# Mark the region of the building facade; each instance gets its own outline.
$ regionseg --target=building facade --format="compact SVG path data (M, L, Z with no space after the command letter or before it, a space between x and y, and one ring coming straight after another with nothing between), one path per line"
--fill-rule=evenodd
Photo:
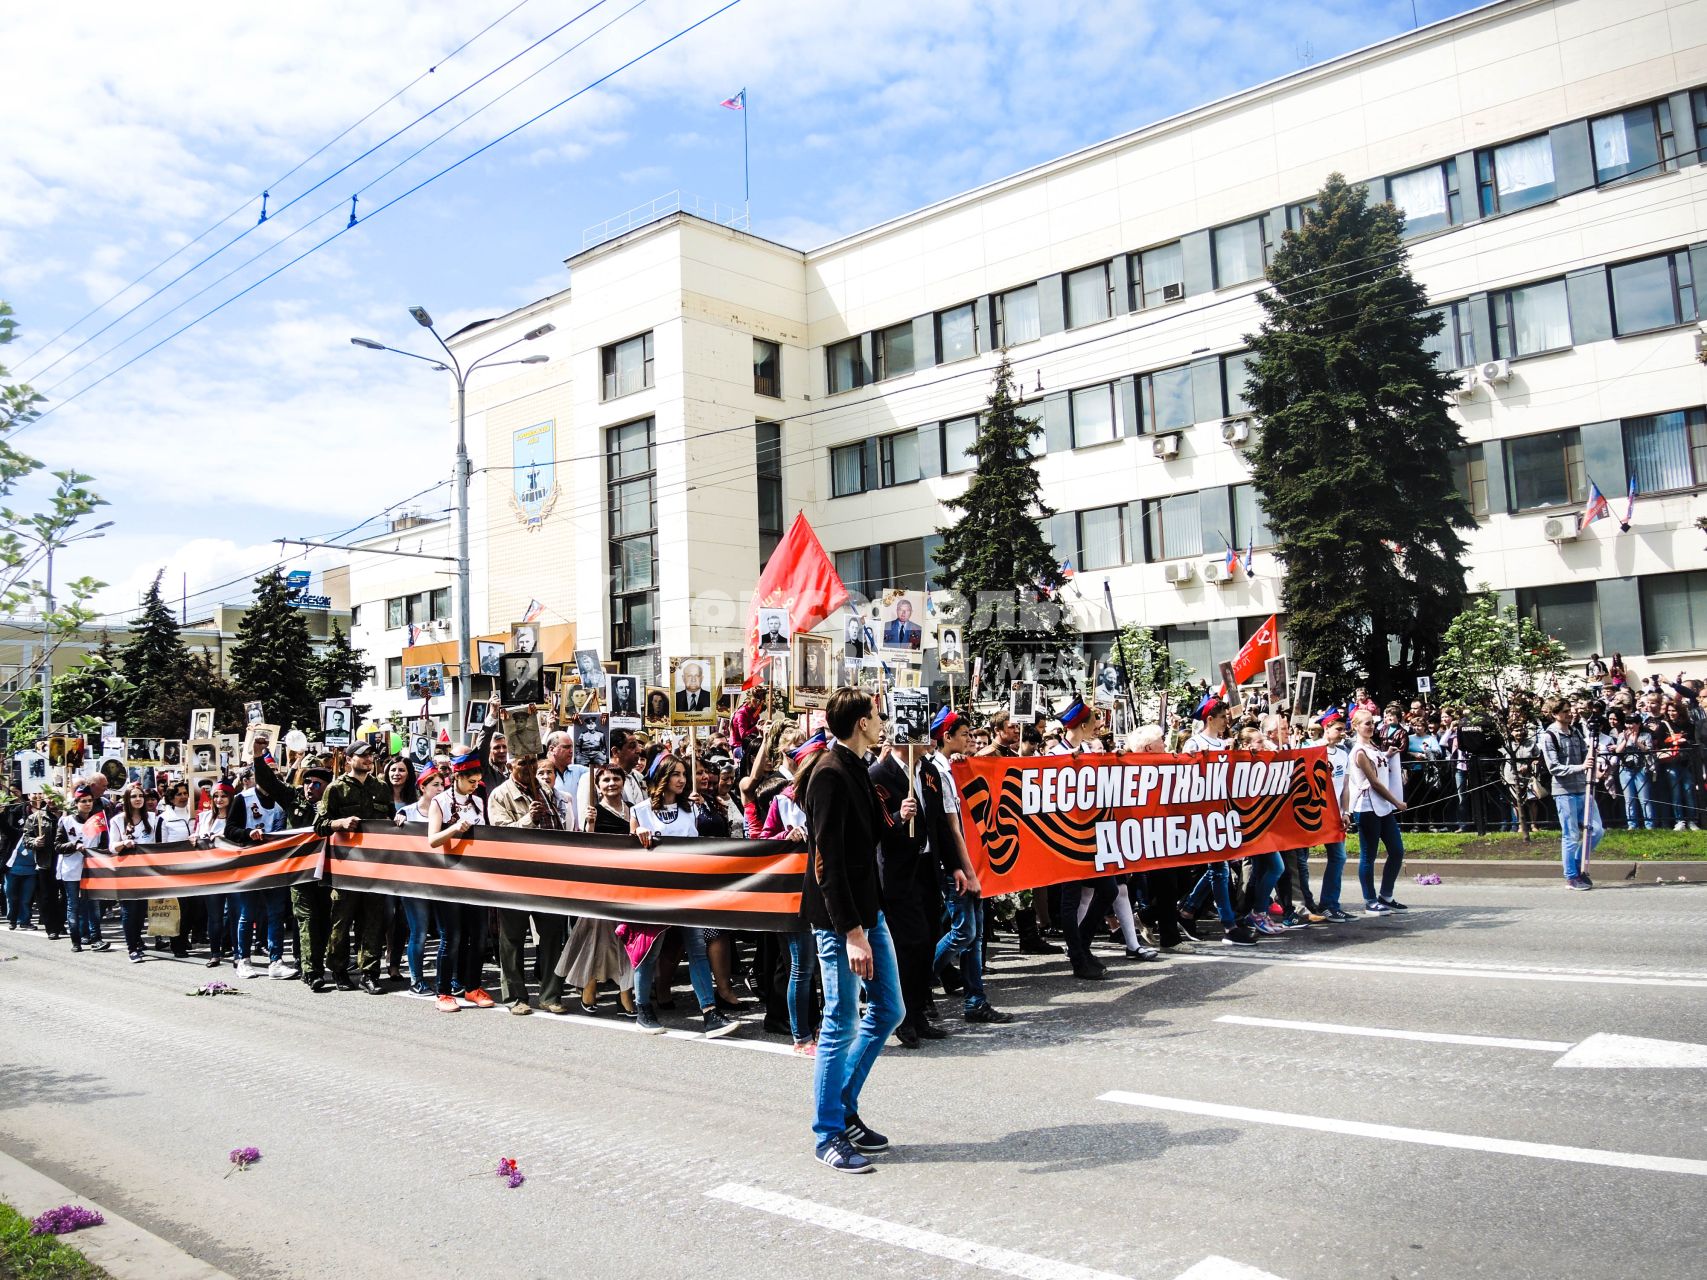
M471 402L470 432L485 452L487 614L494 620L534 596L604 656L648 675L667 657L739 649L760 564L797 510L804 510L852 591L927 586L944 502L968 483L967 449L1002 348L1035 415L1051 542L1078 575L1066 598L1092 642L1109 631L1101 583L1109 583L1122 621L1153 626L1204 677L1280 605L1280 574L1250 482L1241 362L1270 257L1334 170L1405 211L1413 270L1445 317L1438 357L1463 375L1453 409L1465 432L1459 484L1478 521L1468 538L1468 583L1491 585L1579 654L1620 652L1640 668L1690 666L1707 653L1707 432L1707 391L1695 289L1707 276L1707 4L1696 0L1505 0L1223 99L803 253L679 213L571 257L569 290L458 335L459 354L491 350L548 319L553 364L489 384ZM1633 486L1635 518L1576 527L1592 482L1621 516ZM1227 548L1254 548L1254 574L1224 570Z

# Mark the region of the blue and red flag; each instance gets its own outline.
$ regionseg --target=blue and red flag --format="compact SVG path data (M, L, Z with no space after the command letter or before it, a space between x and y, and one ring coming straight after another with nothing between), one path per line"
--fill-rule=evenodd
M1631 478L1629 482L1626 505L1623 517L1619 522L1621 532L1628 532L1632 523L1635 503L1638 490L1635 479Z
M1607 518L1611 515L1608 501L1591 479L1587 504L1579 517L1578 528L1579 532L1598 520Z
M743 89L734 95L721 101L719 105L725 108L738 111L745 110L745 94L747 90Z
M1226 571L1229 575L1233 574L1239 563L1237 552L1230 543L1227 542L1224 562Z

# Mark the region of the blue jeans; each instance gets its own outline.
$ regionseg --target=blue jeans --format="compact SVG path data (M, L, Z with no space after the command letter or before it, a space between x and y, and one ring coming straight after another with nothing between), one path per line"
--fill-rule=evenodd
M1247 860L1249 878L1247 884L1247 891L1251 912L1259 915L1266 912L1275 887L1284 871L1284 859L1278 851L1249 856Z
M714 1009L716 1000L715 982L707 955L707 942L704 929L684 928L690 980L701 1011ZM655 945L636 969L634 991L637 1005L654 1006L654 989L659 947Z
M1624 804L1626 828L1631 829L1642 827L1653 829L1656 824L1655 810L1652 796L1650 775L1645 768L1620 768L1619 775Z
M1230 897L1230 871L1227 862L1211 863L1186 899L1186 908L1195 914L1204 900L1212 894L1220 922L1225 929L1236 925L1237 919Z
M982 959L983 905L981 896L954 893L952 878L944 881L944 900L949 919L949 929L937 943L933 959L933 972L940 973L943 965L952 958L959 966L965 986L964 1000L966 1009L973 1008L986 1000L981 971ZM1063 930L1073 926L1073 921L1062 921ZM1076 909L1076 901L1069 905Z
M1343 840L1326 844L1324 850L1326 865L1322 874L1319 893L1319 905L1324 912L1342 909L1340 901L1343 871L1347 858L1346 846Z
M1662 775L1669 812L1669 821L1674 824L1680 822L1689 823L1695 820L1692 790L1693 781L1688 764L1669 763L1661 766Z
M7 920L12 925L20 928L28 924L36 885L37 873L33 870L27 872L8 871L5 876L5 891Z
M72 939L84 943L91 943L102 940L99 901L84 894L78 881L60 881L65 886L67 933Z
M122 930L128 954L134 955L140 953L144 950L143 932L148 912L148 903L144 900L126 900L119 903Z
M787 994L788 1016L792 1038L797 1044L812 1039L811 1014L812 985L810 968L814 945L811 932L803 931L783 935L790 959L790 970Z
M848 1116L858 1112L862 1088L886 1042L905 1017L894 945L881 912L875 924L865 931L873 959L873 978L865 984L867 1004L863 1019L859 1013L859 981L849 968L846 936L832 930L813 929L826 1003L815 1057L814 1081L815 1116L812 1130L818 1145L845 1131Z
M405 953L412 989L420 991L426 990L423 974L425 948L430 918L430 903L424 899L406 897L398 899L404 913L407 926Z
M451 903L439 903L437 911L440 940L437 964L437 995L442 996L459 995L481 986L485 944L486 907Z
M1585 833L1585 795L1581 793L1566 793L1555 791L1553 797L1560 823L1563 873L1568 881L1581 873L1586 854L1591 855L1604 833L1597 810L1592 814ZM1585 834L1587 842L1585 851Z
M210 954L215 960L234 953L236 915L240 907L236 894L220 894L205 896L206 928Z
M265 936L269 962L276 963L282 961L286 918L289 908L288 889L268 889L243 893L239 899L236 957L242 962L250 959L250 923L265 920Z
M1377 899L1391 899L1404 854L1396 812L1380 815L1366 809L1356 814L1360 851L1359 879L1366 905L1374 903ZM1380 893L1376 894L1373 878L1373 869L1377 846L1385 844L1387 852L1382 874Z

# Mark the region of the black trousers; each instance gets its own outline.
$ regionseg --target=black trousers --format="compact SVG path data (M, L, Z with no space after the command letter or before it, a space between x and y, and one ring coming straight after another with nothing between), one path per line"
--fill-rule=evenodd
M1103 878L1074 882L1060 886L1059 910L1057 916L1074 970L1099 964L1091 955L1091 944L1103 928L1103 922L1113 904L1116 891L1112 878ZM1078 913L1083 889L1089 887L1094 893L1081 923Z
M1164 869L1140 874L1137 878L1137 886L1144 901L1139 916L1156 934L1163 946L1172 946L1181 941L1182 935L1178 913L1178 905L1183 889L1188 891L1190 886L1181 882L1189 875L1194 877L1202 868L1193 867L1186 870L1176 869Z
M56 935L66 932L66 895L63 883L56 878L56 856L50 852L45 855L38 855L38 861L45 861L46 865L37 868L36 904L43 931Z
M905 1015L903 1025L917 1026L923 1023L933 981L932 969L941 908L939 890L921 883L922 875L917 874L885 893L885 917L895 950Z

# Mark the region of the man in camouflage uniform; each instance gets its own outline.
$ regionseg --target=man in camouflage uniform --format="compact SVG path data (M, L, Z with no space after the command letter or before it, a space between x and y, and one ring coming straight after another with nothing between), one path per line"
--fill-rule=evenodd
M316 993L330 989L324 970L331 904L331 888L322 880L293 886L290 891L292 910L297 929L297 955L301 979ZM285 811L287 829L314 827L321 798L332 777L330 770L314 763L303 770L301 787L292 786L275 772L266 753L268 742L258 735L255 744L254 776L257 792Z
M354 990L348 969L348 940L353 922L357 940L357 965L361 972L360 988L372 995L384 994L378 984L379 967L382 959L385 912L381 896L334 888L331 897L331 917L327 960L334 981L340 990ZM349 771L330 784L320 804L315 830L322 835L357 829L364 820L391 822L394 816L390 788L374 771L373 747L366 742L355 745L348 754Z

